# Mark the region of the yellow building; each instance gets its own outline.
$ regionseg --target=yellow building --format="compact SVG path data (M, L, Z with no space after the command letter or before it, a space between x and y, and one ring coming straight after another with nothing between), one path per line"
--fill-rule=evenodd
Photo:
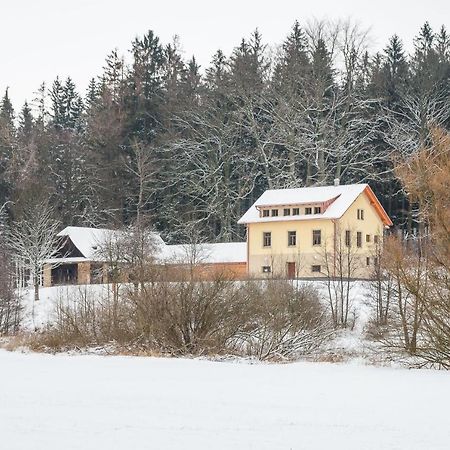
M385 228L392 226L392 222L371 189L367 184L356 184L289 189L268 190L257 200L238 222L247 226L247 268L249 276L260 277L287 277L348 276L352 278L368 278L372 275Z

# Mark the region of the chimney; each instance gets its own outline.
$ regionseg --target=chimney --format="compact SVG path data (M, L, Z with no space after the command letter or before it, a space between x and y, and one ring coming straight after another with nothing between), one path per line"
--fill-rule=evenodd
M334 186L339 186L340 184L340 178L335 178L334 181Z

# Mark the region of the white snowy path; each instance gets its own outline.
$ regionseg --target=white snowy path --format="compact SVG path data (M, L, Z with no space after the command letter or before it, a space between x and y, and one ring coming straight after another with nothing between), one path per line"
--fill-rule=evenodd
M442 450L450 448L450 376L448 372L407 370L321 363L300 363L281 365L267 365L178 359L25 354L0 351L0 448L7 450L134 449L290 449L312 450L369 449Z

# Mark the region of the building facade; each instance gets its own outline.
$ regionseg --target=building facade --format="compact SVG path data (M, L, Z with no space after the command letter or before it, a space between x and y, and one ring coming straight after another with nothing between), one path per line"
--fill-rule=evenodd
M294 189L268 190L255 202L238 222L247 226L247 270L249 276L258 278L265 277L287 278L337 276L343 276L353 278L370 278L380 250L385 229L392 225L391 221L368 184L328 186Z

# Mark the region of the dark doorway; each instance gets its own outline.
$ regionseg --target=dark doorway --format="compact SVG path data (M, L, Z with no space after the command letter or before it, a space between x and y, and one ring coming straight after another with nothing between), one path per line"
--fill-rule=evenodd
M64 264L52 269L52 285L75 284L77 284L78 280L78 264Z
M98 284L103 283L103 266L104 265L100 264L91 263L91 269L90 276L91 284Z
M295 262L288 262L287 265L287 275L288 279L292 279L296 278L296 266Z

